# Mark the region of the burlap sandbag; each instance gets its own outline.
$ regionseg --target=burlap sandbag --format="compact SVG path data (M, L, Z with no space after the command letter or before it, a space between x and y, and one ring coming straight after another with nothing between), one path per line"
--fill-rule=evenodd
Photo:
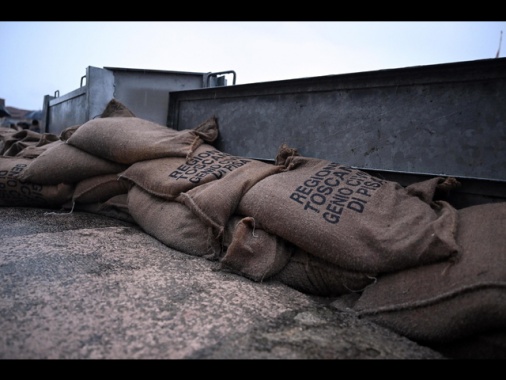
M506 203L497 203L472 206L459 210L459 222L457 240L463 251L456 262L447 261L413 268L379 277L377 283L366 288L354 307L360 317L369 319L387 327L411 339L422 342L450 342L478 334L493 331L506 331Z
M59 207L70 200L72 196L74 187L68 184L46 185L24 181L19 179L32 161L31 159L15 157L2 157L0 159L0 206L35 207L45 207L54 208Z
M222 268L256 281L276 280L304 293L319 296L338 296L353 292L361 292L367 286L375 281L375 276L370 274L348 271L311 255L283 239L267 232L252 218L233 215L230 220L225 231L224 246L224 254L220 261Z
M59 138L59 139L63 141L67 141L70 137L81 125L82 124L77 124L79 125L74 125L66 128L60 133Z
M228 222L231 216L236 213L237 208L242 197L250 188L263 179L283 170L283 166L252 160L246 164L236 168L225 176L216 181L209 182L191 189L179 195L175 200L184 204L194 212L203 222L212 227L216 237L221 238Z
M19 141L23 141L30 142L28 141L37 142L40 138L40 133L26 129L20 130L16 130L9 128L3 128L0 131L0 140L2 141L1 145L2 151L1 149L2 156L9 149L11 145Z
M63 205L62 208L68 210L70 214L75 211L82 211L101 215L124 221L134 224L137 224L130 214L128 206L127 194L118 194L102 202L86 203L72 202L68 202Z
M16 156L20 156L20 154L25 148L29 147L33 147L38 143L34 141L31 141L27 142L20 140L22 141L17 141L11 144L9 148L2 154L5 156L12 156L12 157Z
M55 185L61 183L68 183L75 184L85 179L101 175L110 174L116 174L125 170L128 165L121 164L98 157L81 150L60 140L50 143L51 147L37 157L32 160L29 166L23 173L21 179L26 181L38 183L46 185Z
M130 184L125 181L120 179L118 174L106 174L104 175L96 176L85 179L77 183L75 187L72 199L74 202L83 203L89 203L104 202L117 195L123 194L127 194Z
M213 142L218 136L217 118L211 117L195 128L178 131L141 118L133 117L109 117L90 120L79 127L67 140L69 144L92 155L115 162L129 165L139 161L155 159L165 157L188 157L199 146L205 142Z
M48 149L52 147L51 143L58 141L58 136L49 133L45 133L40 135L39 141L35 143L33 142L26 144L23 142L18 142L21 144L21 148L18 153L15 154L16 157L35 158L37 157Z
M376 281L376 274L372 273L365 273L347 270L307 253L297 247L293 246L292 255L284 268L274 275L273 279L278 280L283 283L306 294L328 297L336 297L344 294L353 293L360 293L369 285Z
M1 152L3 156L20 156L20 154L26 147L39 147L54 141L58 140L58 136L48 133L43 134L29 130L22 130L14 133L6 133L0 136L2 140L2 144Z
M445 201L424 202L417 196L412 195L398 183L379 179L362 171L324 160L299 156L295 150L282 146L275 162L286 167L286 171L269 176L257 183L243 196L237 213L255 218L266 230L287 240L314 256L348 270L369 273L391 272L447 259L457 254L459 249L455 236L457 224L457 210Z
M202 222L184 205L174 201L168 201L148 193L138 186L134 185L128 192L128 206L130 213L135 221L145 232L154 237L166 245L187 254L195 256L204 257L210 260L217 260L221 253L221 245L220 241L214 238L211 229Z
M461 184L455 178L451 177L434 177L423 181L414 183L406 187L407 193L410 195L416 196L426 203L430 205L435 198L446 199L450 194L454 190L458 188Z
M281 270L288 262L292 254L291 245L282 239L266 232L256 225L254 219L247 217L234 216L230 218L227 228L230 238L225 237L224 246L224 254L220 261L221 265L228 270L258 282L268 279Z
M195 150L189 158L181 157L171 157L142 161L135 163L130 166L121 174L121 178L129 180L153 195L169 200L173 200L182 193L209 182L222 178L240 167L253 166L259 165L254 160L235 156L220 151L208 144L204 143Z

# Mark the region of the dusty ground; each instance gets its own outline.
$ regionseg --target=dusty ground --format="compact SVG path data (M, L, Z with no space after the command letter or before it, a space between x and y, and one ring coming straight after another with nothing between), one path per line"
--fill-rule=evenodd
M171 249L143 232L135 225L112 218L83 212L59 213L44 208L0 208L0 270L1 274L0 321L0 359L445 359L439 352L418 344L379 326L357 318L342 299L319 298L306 295L277 282L257 283L237 275L219 270L216 263Z

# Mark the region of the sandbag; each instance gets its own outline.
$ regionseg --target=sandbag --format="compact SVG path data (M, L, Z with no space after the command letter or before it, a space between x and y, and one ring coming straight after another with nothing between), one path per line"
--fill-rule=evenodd
M223 268L252 280L260 282L268 279L284 268L288 262L292 254L292 248L287 242L280 238L266 232L256 225L253 219L249 217L242 217L234 215L230 220L227 226L227 233L224 239L224 254L220 261Z
M16 157L35 158L53 146L52 143L59 140L58 136L49 133L45 133L40 135L39 141L35 142L26 143L22 142L18 142L20 145L19 151L15 155ZM9 151L12 149L12 145Z
M135 184L128 192L128 208L131 215L137 224L147 233L171 248L175 249L187 254L194 256L204 257L210 260L217 260L221 253L221 242L214 238L210 227L207 226L184 205L174 201L169 201L153 195L147 192Z
M33 159L28 167L21 175L21 180L47 185L55 185L61 183L75 184L85 179L101 175L119 173L126 169L127 165L121 164L98 157L81 150L60 140L50 143L51 146L37 157Z
M39 141L40 137L40 133L27 129L17 130L10 128L3 128L0 131L0 139L2 142L2 153L3 155L8 148L14 143L18 141L30 141L35 142Z
M27 130L15 131L11 129L8 131L4 130L0 135L0 153L4 156L17 156L27 147L39 147L54 141L58 140L58 136L47 133L42 134L38 132Z
M181 194L206 183L220 179L237 169L244 166L252 167L259 164L255 160L235 156L219 151L211 145L204 143L197 148L189 157L169 157L137 162L128 167L120 176L123 179L131 181L153 195L169 200L173 200Z
M359 272L347 270L314 256L295 246L292 246L292 255L284 267L271 278L277 280L292 288L307 294L325 297L335 297L351 293L360 293L369 285L376 281L376 274Z
M33 207L41 207L56 208L61 206L72 198L74 186L69 184L45 185L21 180L22 175L32 161L31 159L15 157L10 157L0 156L0 206Z
M104 202L117 195L123 194L127 194L128 190L131 185L127 182L120 179L118 174L105 174L84 179L76 184L73 194L72 201L79 203L91 203Z
M281 172L268 176L257 183L243 195L236 212L256 219L267 231L285 239L314 256L348 270L369 273L379 273L392 272L448 259L458 254L459 248L455 237L458 219L457 210L445 201L433 201L428 203L410 193L398 183L377 178L359 170L326 160L301 156L294 150L282 145L276 159L276 164L285 167Z
M129 165L139 161L148 160L165 157L188 157L199 146L205 142L213 142L218 136L217 118L212 117L193 129L181 130L175 130L150 121L135 117L107 117L89 120L74 131L67 141L71 145L92 155L118 163Z
M61 132L59 136L59 139L63 141L67 141L70 137L81 125L82 124L76 124L78 125L73 125L66 128L62 131Z
M180 194L176 199L176 201L183 203L197 215L204 223L212 228L216 238L221 238L231 216L236 213L237 208L242 197L250 188L263 179L281 171L283 167L279 165L275 165L256 160L247 160L247 163L236 168L225 176L216 181L209 182L191 189Z
M457 262L442 262L413 268L379 277L376 283L366 288L353 307L359 317L368 319L391 329L411 339L421 342L455 342L482 334L506 332L506 202L470 206L459 210L459 220L457 240L462 250Z
M68 202L63 205L62 208L68 210L70 214L75 211L82 211L90 213L97 214L109 217L134 224L136 223L129 211L127 198L127 194L118 194L104 201L99 201L91 203Z

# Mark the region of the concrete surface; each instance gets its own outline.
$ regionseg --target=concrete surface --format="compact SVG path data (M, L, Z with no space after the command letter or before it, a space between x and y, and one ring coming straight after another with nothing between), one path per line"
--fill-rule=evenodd
M137 225L104 216L82 212L63 213L45 209L1 207L0 212L0 359L446 359L441 353L409 340L375 324L356 318L346 304L347 296L336 299L309 296L277 282L257 283L237 275L219 270L217 263L171 249L145 233Z

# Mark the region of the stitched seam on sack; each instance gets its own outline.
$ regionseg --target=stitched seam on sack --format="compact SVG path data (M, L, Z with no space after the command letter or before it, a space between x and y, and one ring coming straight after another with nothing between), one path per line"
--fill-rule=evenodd
M492 288L506 288L506 282L499 282L497 283L486 283L463 287L458 289L435 297L420 301L410 302L394 305L362 310L356 312L359 317L383 313L414 309L432 305L437 303L457 296L462 294L481 289Z

